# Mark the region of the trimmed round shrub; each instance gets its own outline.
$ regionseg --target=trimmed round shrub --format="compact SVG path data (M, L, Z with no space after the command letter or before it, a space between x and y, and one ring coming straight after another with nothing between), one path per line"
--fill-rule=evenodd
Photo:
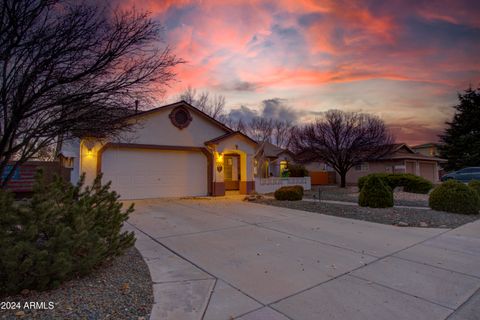
M295 201L302 200L303 196L303 187L299 186L287 186L279 188L275 191L274 196L276 200L282 200Z
M480 196L480 180L471 180L468 184L468 186L476 191L479 196Z
M299 185L294 185L296 186L291 186L289 187L294 189L302 195L302 198L304 194L304 190L303 186Z
M135 239L133 232L122 232L121 227L133 210L133 205L123 211L117 194L109 190L111 184L101 185L100 176L89 186L84 186L84 175L76 186L56 177L53 183L45 185L40 174L35 185L32 199L23 203L15 203L12 194L0 191L0 294L16 293L24 289L44 290L56 287L65 280L87 274L106 261L122 253L134 244Z
M373 175L367 179L363 187L360 192L359 199L359 205L363 207L380 208L393 207L393 195L392 190L389 186L384 183L383 179L375 175Z
M464 214L478 214L480 210L480 197L474 189L460 182L454 180L450 180L443 183L432 191L429 198L429 207L435 210Z
M366 181L370 176L374 176L378 177L393 190L397 187L403 187L405 192L415 193L426 194L433 188L433 184L429 181L422 177L411 174L395 174L379 173L375 173L377 174L372 174L359 178L358 182L358 186L360 190L361 190Z
M390 175L387 173L373 173L359 178L357 182L357 185L360 191L362 189L366 182L369 178L374 176L380 178L385 184L389 185L389 180L386 178ZM393 187L392 189L394 189Z
M426 179L422 177L416 175L410 174L400 174L401 177L397 180L396 186L403 186L405 192L424 194L427 194L433 187L433 183ZM395 176L399 176L396 174L394 175L390 175L389 179L395 179Z

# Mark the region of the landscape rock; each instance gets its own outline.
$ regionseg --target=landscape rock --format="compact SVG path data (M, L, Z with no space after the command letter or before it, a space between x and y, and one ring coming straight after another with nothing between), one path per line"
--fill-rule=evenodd
M264 199L264 196L258 193L254 192L251 193L244 198L244 201L254 201Z
M409 224L405 222L401 221L397 223L397 226L404 227L410 226L409 225Z

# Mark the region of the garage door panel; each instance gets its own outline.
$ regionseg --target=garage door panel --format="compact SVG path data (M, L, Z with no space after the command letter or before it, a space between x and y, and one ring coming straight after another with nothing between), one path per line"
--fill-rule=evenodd
M207 159L201 152L187 151L149 150L131 149L106 149L102 156L102 171L104 175L104 181L112 181L112 189L116 190L123 199L134 199L164 197L197 196L203 196L208 194L207 179Z
M435 180L435 165L431 163L420 163L420 175L424 178L432 182L436 181Z

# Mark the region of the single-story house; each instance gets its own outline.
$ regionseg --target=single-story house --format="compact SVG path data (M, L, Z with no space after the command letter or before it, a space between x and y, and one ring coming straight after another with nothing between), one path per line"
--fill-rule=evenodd
M140 199L144 198L224 195L226 190L237 190L242 194L247 194L254 190L254 156L257 150L257 143L244 134L234 131L186 102L182 101L146 111L140 111L123 120L131 122L133 129L114 139L100 139L92 137L83 137L65 142L62 148L62 162L72 167L71 181L76 184L81 173L85 173L86 183L91 183L98 173L102 173L104 182L111 181L113 190L117 191L123 199Z
M426 155L416 152L406 144L402 143L394 145L391 153L383 158L376 160L362 163L349 170L346 177L346 184L355 185L360 177L373 173L411 173L422 177L434 183L439 182L439 176L440 164L446 160L433 156ZM340 177L337 175L337 181L340 181Z
M293 153L286 149L281 148L269 142L266 141L259 144L255 155L256 165L255 175L262 178L275 177L281 177L284 171L288 168L288 164L294 162L293 157Z
M262 142L259 145L255 154L254 166L255 186L255 190L259 193L271 193L283 186L300 185L306 190L311 190L311 181L310 177L295 177L285 174L291 164L295 164L294 155L291 151L279 147L269 142Z

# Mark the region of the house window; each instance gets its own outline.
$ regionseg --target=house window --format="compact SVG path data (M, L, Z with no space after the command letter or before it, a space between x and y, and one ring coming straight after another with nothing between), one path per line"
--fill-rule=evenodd
M288 162L285 160L281 161L280 162L280 176L282 176L284 171L286 171L288 168Z
M355 166L355 171L364 172L370 171L369 170L369 163L365 162L367 163L363 163Z
M180 106L172 110L172 111L169 116L171 121L173 125L180 129L186 128L190 123L192 120L192 118L189 112L186 108Z

